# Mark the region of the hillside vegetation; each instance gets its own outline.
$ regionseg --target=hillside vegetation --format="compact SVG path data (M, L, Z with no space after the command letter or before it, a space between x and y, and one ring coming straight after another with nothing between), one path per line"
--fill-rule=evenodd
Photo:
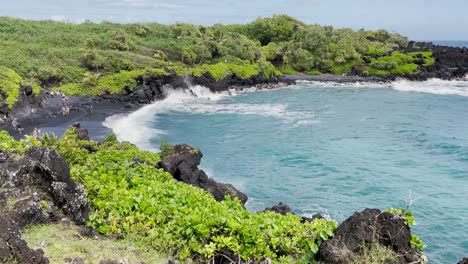
M313 259L323 241L333 236L336 226L335 222L323 219L316 219L310 223L302 223L301 218L293 214L283 215L271 212L252 213L243 208L238 199L227 199L218 203L211 194L201 189L175 180L171 175L156 167L157 162L161 160L160 154L141 150L127 142L120 143L115 140L115 136L109 138L102 144L92 141L78 140L75 130L71 129L60 139L45 135L41 141L29 137L21 141L16 141L0 130L0 148L13 155L19 155L31 146L43 146L56 149L69 164L72 178L79 183L84 185L92 210L88 224L104 235L121 238L138 245L141 251L157 251L164 255L175 256L181 260L191 259L200 262L210 261L223 256L227 256L232 259L253 260L263 260L267 259L290 262L300 260L307 262ZM51 248L51 254L57 253Z
M384 30L372 31L333 28L329 26L309 25L286 15L277 15L270 18L261 18L244 25L224 25L218 24L208 27L186 24L165 25L153 23L139 24L116 24L108 22L75 24L49 21L30 21L4 17L0 17L0 99L11 107L17 99L19 84L30 84L37 91L41 88L59 88L67 94L98 95L105 93L121 93L124 88L133 89L136 85L135 79L146 74L164 75L171 74L200 76L208 74L218 81L229 75L245 78L257 75L269 78L282 74L294 74L298 73L315 74L325 73L371 75L375 76L417 74L420 68L434 63L431 52L410 54L392 51L407 46L407 38Z

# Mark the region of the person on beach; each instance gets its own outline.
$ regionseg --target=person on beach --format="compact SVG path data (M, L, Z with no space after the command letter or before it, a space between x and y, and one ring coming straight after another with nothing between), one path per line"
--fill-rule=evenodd
M35 139L40 139L40 133L41 135L40 129L36 128L34 128L33 135L33 137L37 138Z
M14 130L17 131L17 130L19 126L19 124L16 119L13 119L12 121L12 125Z
M16 128L17 131L20 135L23 134L24 128L20 125L18 124Z

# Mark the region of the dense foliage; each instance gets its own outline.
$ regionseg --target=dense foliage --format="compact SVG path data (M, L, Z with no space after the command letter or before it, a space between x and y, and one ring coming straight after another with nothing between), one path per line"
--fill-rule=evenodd
M115 142L115 137L109 137L102 145L92 141L79 141L74 131L70 130L60 140L53 136L44 136L42 140L38 141L31 137L19 142L12 139L4 132L0 132L1 148L13 152L23 152L28 146L41 145L57 149L70 165L72 177L85 186L88 199L94 208L88 224L95 228L102 234L134 238L156 250L185 259L190 257L207 260L222 254L247 260L258 260L268 258L272 260L291 261L301 259L307 261L313 258L322 242L332 236L336 227L336 222L316 218L312 223L301 223L300 217L290 214L285 216L271 212L251 213L244 209L238 200L228 199L219 203L206 191L174 180L171 175L155 167L160 158L160 154L140 150L132 144ZM90 154L89 148L93 148L97 151Z
M105 92L119 93L125 88L135 88L135 78L152 72L158 75L174 72L181 75L198 75L209 74L218 80L232 74L245 78L255 75L270 77L283 73L297 73L318 74L322 73L345 74L351 73L365 75L416 74L421 67L429 66L434 63L431 52L408 54L394 51L406 46L407 39L398 34L393 34L384 30L372 31L333 28L329 26L309 25L285 15L278 15L268 18L261 18L244 25L224 25L218 24L208 27L186 24L164 25L154 23L140 24L115 24L110 22L73 24L49 21L29 21L4 17L0 18L0 89L10 93L9 106L15 99L19 77L44 88L60 88L70 94L98 95Z

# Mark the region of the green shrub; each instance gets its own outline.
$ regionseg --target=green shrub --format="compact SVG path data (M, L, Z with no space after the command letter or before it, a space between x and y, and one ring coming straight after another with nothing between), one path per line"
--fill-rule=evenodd
M148 69L129 71L122 71L118 73L105 76L99 78L98 74L89 73L84 76L82 83L65 84L55 89L63 91L66 95L82 95L93 96L102 95L106 93L115 94L123 93L125 89L134 90L137 85L136 79L140 77L146 79L155 76L164 76L169 74L166 71L161 69L147 68Z
M373 59L369 65L369 74L374 76L395 75L412 75L416 74L420 72L420 67L413 62L418 58L413 54L407 54L399 52L392 52L391 56L387 56L381 57L377 59Z
M3 100L10 109L15 104L19 96L19 92L22 79L16 72L12 70L2 66L0 66L0 106ZM6 96L6 99L2 94L3 92Z
M337 223L318 218L311 223L302 224L300 217L290 214L284 216L273 212L251 213L244 209L238 200L233 200L226 196L226 201L218 202L206 191L175 180L172 176L155 166L160 159L160 154L141 150L129 143L120 143L110 139L99 145L93 141L80 141L72 128L59 140L54 137L44 136L43 142L33 141L16 142L3 132L0 132L0 147L12 151L24 151L27 145L43 145L57 150L65 158L71 169L72 178L84 185L88 199L93 209L88 224L103 234L122 236L131 239L137 239L142 244L162 252L177 256L182 260L190 257L208 261L215 256L229 252L246 260L259 260L267 258L274 260L283 259L285 255L296 260L303 257L305 262L311 260L322 242L332 236ZM98 152L90 153L84 146L92 145Z

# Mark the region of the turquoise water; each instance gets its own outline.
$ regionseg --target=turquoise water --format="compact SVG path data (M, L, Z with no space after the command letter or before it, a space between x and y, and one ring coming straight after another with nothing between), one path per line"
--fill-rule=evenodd
M433 80L421 83L400 82L389 85L366 84L350 85L303 83L285 88L265 91L238 92L232 96L212 94L202 87L193 88L196 98L189 93L171 92L167 100L146 107L128 116L119 116L108 119L105 124L113 128L120 139L129 140L146 149L155 149L159 147L154 139L161 138L174 143L186 143L201 148L204 154L202 166L209 175L220 181L234 184L249 196L248 209L255 211L285 201L299 214L321 213L341 222L356 211L369 207L384 209L388 207L405 207L404 200L410 196L417 200L411 207L418 223L414 230L428 245L426 252L431 263L454 263L468 252L468 82L446 82ZM132 131L128 127L139 127Z

